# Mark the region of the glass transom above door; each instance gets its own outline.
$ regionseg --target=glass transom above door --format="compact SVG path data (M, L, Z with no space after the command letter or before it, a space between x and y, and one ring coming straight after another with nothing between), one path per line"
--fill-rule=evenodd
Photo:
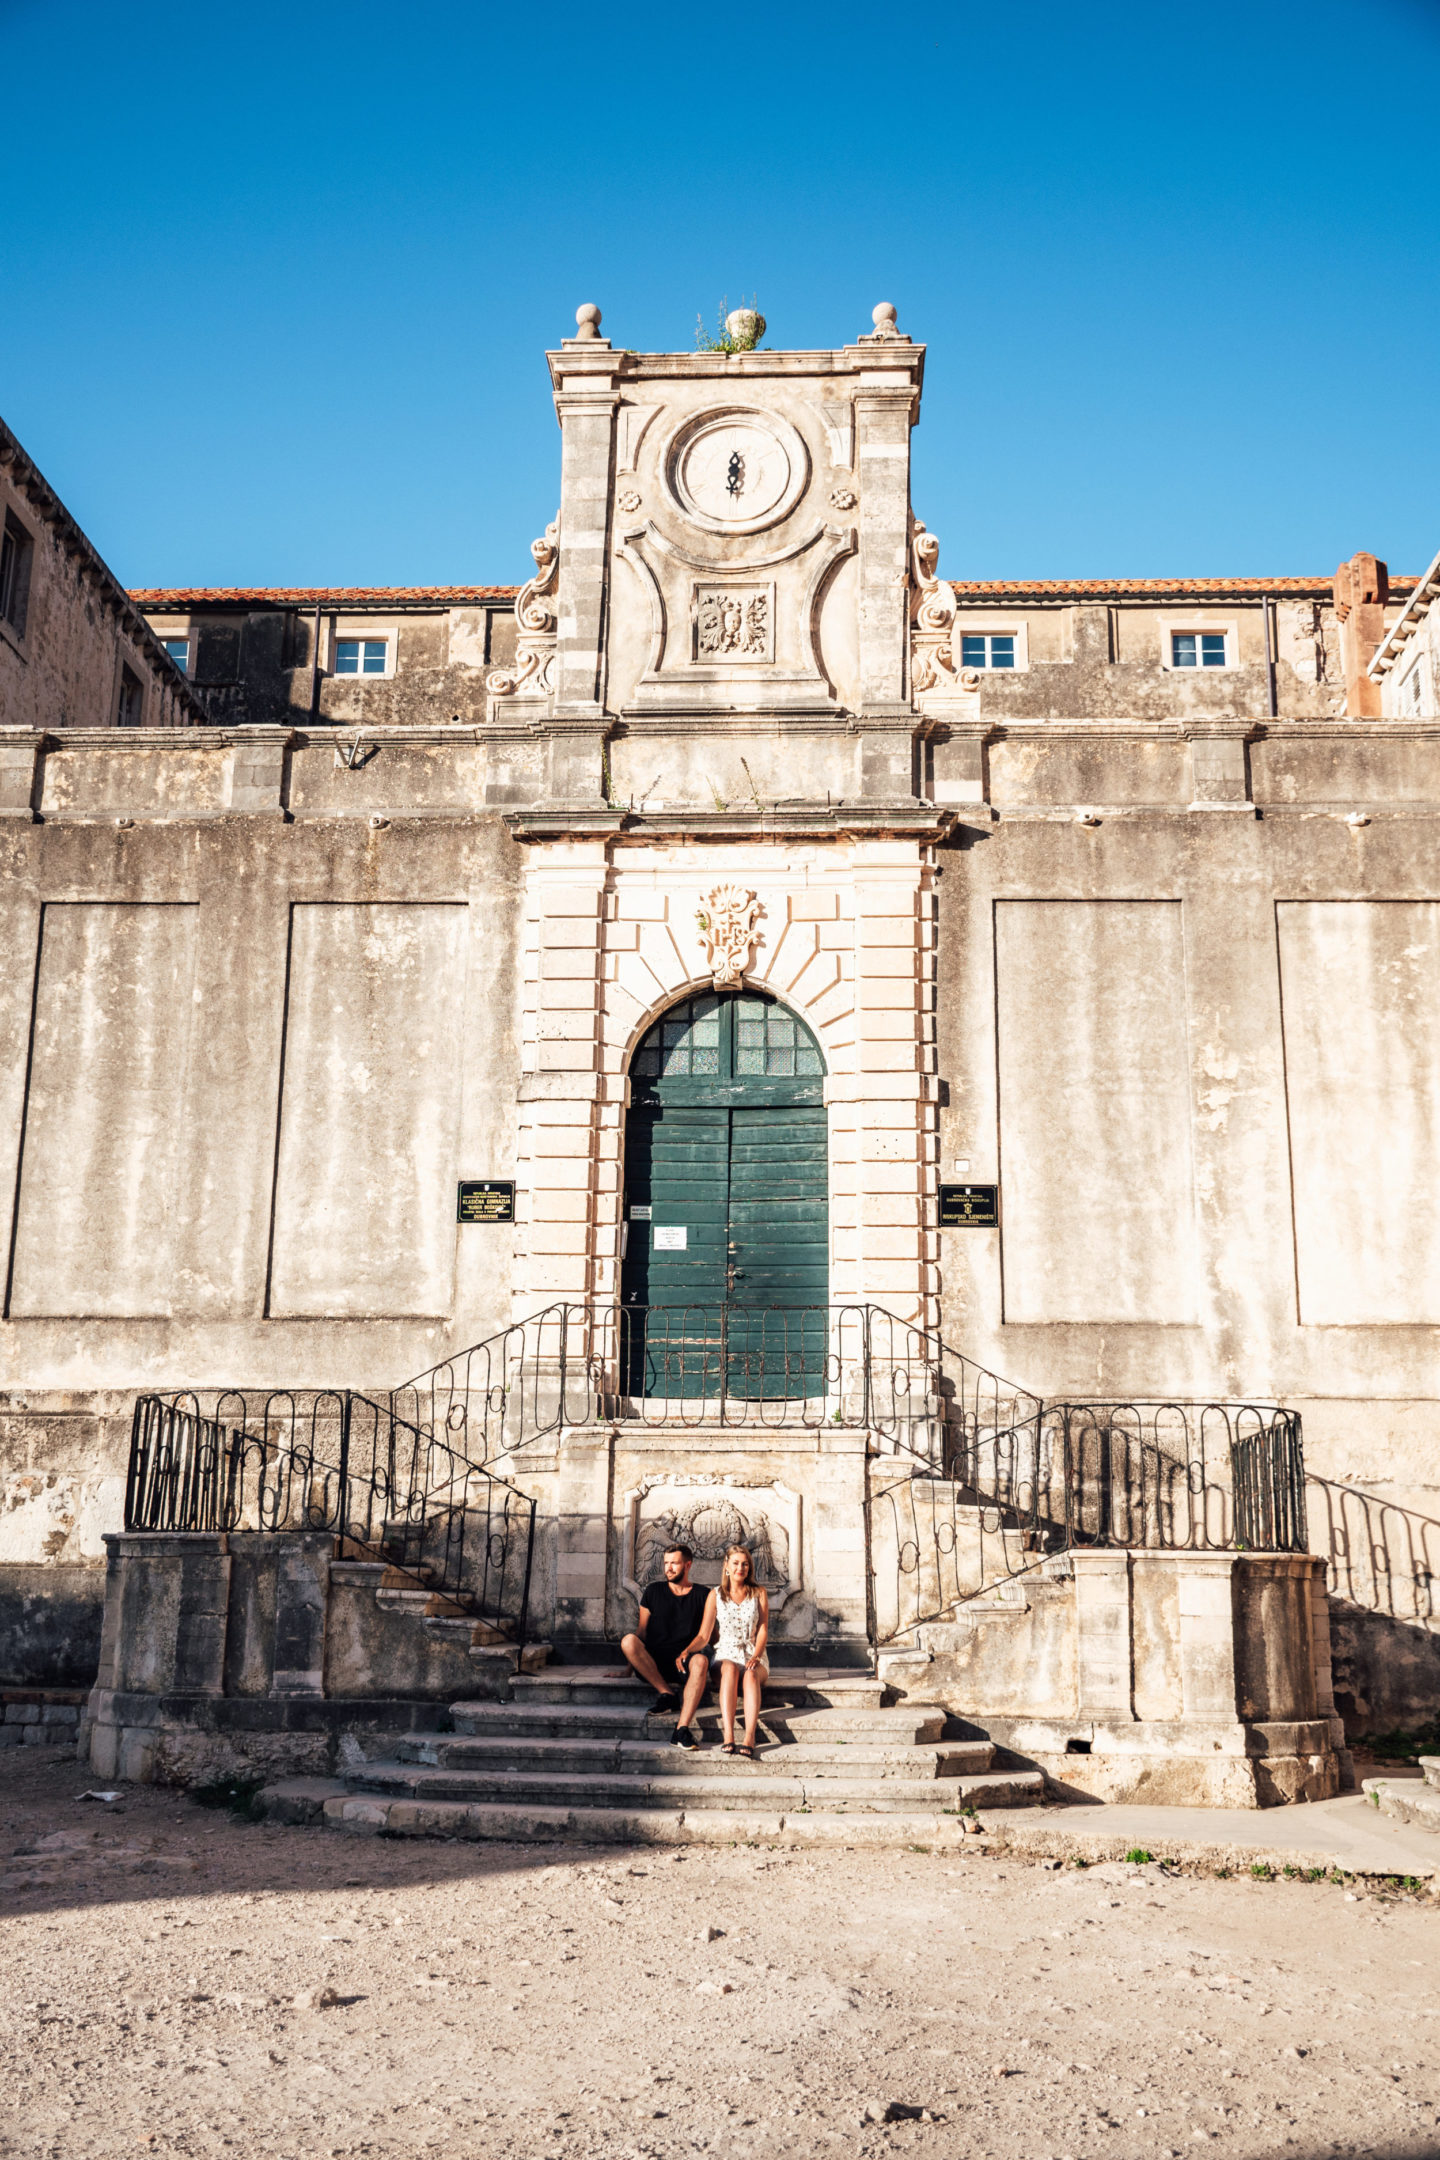
M806 1024L772 998L752 993L729 994L701 993L671 1008L646 1034L633 1056L630 1073L635 1092L674 1096L677 1088L712 1101L730 1095L732 1083L771 1082L790 1099L820 1100L825 1061Z
M808 458L802 438L789 423L774 415L732 409L700 416L682 427L671 446L668 461L670 487L679 506L689 519L713 531L745 533L776 523L795 507L808 479Z

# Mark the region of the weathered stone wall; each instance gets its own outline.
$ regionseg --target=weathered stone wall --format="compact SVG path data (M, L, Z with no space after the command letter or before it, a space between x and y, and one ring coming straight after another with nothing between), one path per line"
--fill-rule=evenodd
M1218 601L1199 580L1188 599L1183 586L1162 604L1133 598L1022 601L1003 587L960 586L952 646L955 668L962 666L961 636L969 630L1015 636L1015 669L982 673L975 687L977 712L995 725L1031 719L1260 720L1270 715L1264 608L1271 609L1276 717L1290 720L1337 718L1346 705L1337 620L1327 584L1261 602L1250 596ZM393 605L323 606L317 634L314 608L298 599L169 604L161 592L136 596L155 634L188 639L194 687L222 724L401 726L484 719L486 671L508 665L515 656L514 588L494 588L492 598L428 607L422 594L396 593ZM853 689L859 657L853 630L855 563L841 562L826 593L824 632L840 681ZM1231 643L1231 664L1223 669L1176 670L1168 664L1169 637L1176 627L1224 632ZM390 640L393 663L383 677L335 675L334 648L340 637ZM671 781L646 768L642 736L634 775L616 776L617 791L663 796ZM645 640L628 624L614 658L624 682L641 672ZM782 765L773 778L750 758L762 796L806 793L795 770ZM718 792L742 800L750 787L737 767L712 773ZM1398 618L1409 586L1401 580L1385 617ZM690 744L691 761L704 762L709 746Z
M1345 685L1340 665L1338 624L1327 587L1270 599L1245 594L1219 600L1200 580L1188 595L1179 582L1162 603L1119 597L1024 602L998 588L993 599L973 584L958 587L953 657L962 666L964 632L998 632L1015 636L1015 668L982 673L976 686L981 714L997 723L1025 719L1173 720L1231 717L1260 719L1270 713L1267 635L1274 663L1276 716L1290 719L1335 717L1345 710ZM1171 664L1171 634L1177 630L1224 634L1228 643L1225 668L1176 669ZM1399 597L1388 613L1399 615Z
M914 1626L879 1652L881 1676L914 1701L938 1702L1004 1746L1015 1760L1041 1767L1059 1790L1111 1801L1251 1807L1332 1797L1349 1773L1331 1694L1323 1563L1307 1556L1214 1552L1077 1550L1045 1563L949 1618Z
M130 1421L129 1399L87 1392L76 1397L26 1389L0 1395L0 1686L24 1686L37 1681L68 1687L90 1682L97 1664L104 1593L104 1532L118 1526L124 1493Z
M279 604L274 596L251 601L142 592L136 596L156 636L183 638L188 642L190 678L218 724L230 725L386 727L484 719L486 671L513 658L516 629L512 608L514 588L494 588L492 598L478 591L449 605L427 605L419 594L398 593L390 606ZM386 672L380 676L336 674L336 644L342 639L384 639L388 647Z
M30 807L28 765L12 763L3 730L61 727L112 728L119 717L122 670L129 669L139 687L140 705L133 722L147 727L192 725L206 716L155 641L144 620L7 429L0 422L0 526L8 515L15 520L22 550L20 622L0 616L0 810Z
M1440 907L1425 899L1433 825L1392 807L1355 826L1338 805L1305 816L1272 804L1264 813L1136 816L1116 807L1088 826L1063 813L1007 815L991 830L969 828L940 852L939 903L940 1151L945 1174L1002 1183L1002 1229L941 1232L944 1335L984 1363L1051 1398L1235 1397L1289 1403L1303 1412L1313 1538L1346 1605L1344 1706L1355 1730L1421 1721L1433 1703L1440 1638L1440 1414L1433 1395L1440 1243L1426 1199L1440 1168ZM1304 774L1331 754L1291 739L1290 753Z

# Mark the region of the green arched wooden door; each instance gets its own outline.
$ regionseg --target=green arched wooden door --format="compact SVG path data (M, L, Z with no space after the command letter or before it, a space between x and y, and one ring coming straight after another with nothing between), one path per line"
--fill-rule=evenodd
M622 1270L628 1392L650 1395L809 1396L823 1392L828 1302L828 1157L823 1056L808 1027L774 998L746 991L697 995L672 1008L648 1031L633 1056L625 1162L626 1247Z

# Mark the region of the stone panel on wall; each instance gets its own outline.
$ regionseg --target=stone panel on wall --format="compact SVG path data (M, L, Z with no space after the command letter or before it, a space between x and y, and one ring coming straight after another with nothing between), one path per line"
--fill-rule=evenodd
M1440 1323L1440 942L1440 901L1281 901L1277 907L1295 1229L1298 1311L1302 1325L1351 1325Z
M1175 901L999 901L995 914L1004 1306L1006 1322L1192 1322L1196 1315L1191 1109L1181 908Z
M197 909L191 904L70 902L46 905L42 921L9 1311L16 1317L130 1318L169 1315L175 1308L174 1236L194 1008Z
M454 1188L461 1081L460 1055L467 910L456 903L298 904L293 910L269 1308L278 1317L446 1316L452 1303L455 1248Z

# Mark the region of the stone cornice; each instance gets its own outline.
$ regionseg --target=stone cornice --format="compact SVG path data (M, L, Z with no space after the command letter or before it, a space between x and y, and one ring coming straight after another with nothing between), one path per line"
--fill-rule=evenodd
M957 821L956 810L915 800L892 803L778 803L768 808L741 807L720 811L676 807L674 811L637 813L605 807L555 806L505 813L504 822L519 841L548 841L565 838L612 838L621 843L673 839L730 841L901 837L921 843L939 841Z

